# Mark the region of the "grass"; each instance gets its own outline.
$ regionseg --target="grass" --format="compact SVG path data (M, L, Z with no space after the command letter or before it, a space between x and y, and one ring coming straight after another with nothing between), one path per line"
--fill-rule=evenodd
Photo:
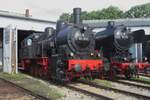
M108 87L112 87L112 86L111 82L110 82L106 80L95 79L93 80L88 80L89 81L100 85ZM87 81L87 79L83 78L79 78L82 79L80 80Z
M10 74L4 73L0 73L0 78L4 78L8 80L15 81L21 80L25 78L24 75L19 73L20 74Z
M35 93L42 95L53 100L57 100L64 96L64 95L57 90L53 88L52 88L47 84L45 84L37 79L33 78L34 77L30 78L28 78L30 77L26 75L21 73L15 74L0 73L0 78L3 78L16 84Z
M103 86L109 87L113 87L112 86L111 82L110 82L106 80L95 79L94 82Z
M150 84L150 78L138 77L140 78L131 78L131 80L140 81L147 84Z

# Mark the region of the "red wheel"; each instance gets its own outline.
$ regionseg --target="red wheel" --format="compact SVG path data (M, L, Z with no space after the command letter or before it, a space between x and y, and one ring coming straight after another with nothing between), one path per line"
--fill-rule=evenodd
M70 81L73 80L73 73L71 72L67 72L66 76L66 80Z
M39 77L43 77L44 75L43 76L43 71L42 67L39 67L39 72L38 70Z
M39 70L37 66L34 66L34 72L35 72L34 76L37 77L38 77L38 70Z
M30 68L30 74L33 75L34 75L34 70L32 66Z
M111 68L109 72L109 79L111 79L111 80L115 78L116 76L116 70L113 68Z

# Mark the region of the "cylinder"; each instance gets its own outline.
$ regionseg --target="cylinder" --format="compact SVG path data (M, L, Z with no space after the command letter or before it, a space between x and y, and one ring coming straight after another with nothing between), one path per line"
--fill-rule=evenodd
M74 24L80 24L81 22L81 17L80 19L81 15L81 8L74 8L73 11L74 20Z

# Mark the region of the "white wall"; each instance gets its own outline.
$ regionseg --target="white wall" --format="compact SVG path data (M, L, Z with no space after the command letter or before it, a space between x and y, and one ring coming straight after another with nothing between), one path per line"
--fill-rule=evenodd
M6 27L11 24L13 26L17 27L17 29L26 30L32 30L41 31L45 31L43 30L47 27L51 27L55 28L55 24L43 22L34 21L26 20L17 19L4 17L0 17L0 27Z
M4 48L0 48L0 68L2 65L2 56L3 58L2 49Z

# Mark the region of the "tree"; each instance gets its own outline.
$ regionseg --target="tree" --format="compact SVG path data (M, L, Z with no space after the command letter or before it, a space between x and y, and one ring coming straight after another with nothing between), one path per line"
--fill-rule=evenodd
M71 16L69 13L64 13L58 18L62 21L70 22Z
M81 20L89 20L89 17L88 12L84 11L81 13Z
M145 4L137 6L132 7L131 9L126 12L125 11L124 17L127 18L145 18L150 17L150 3L146 4Z
M109 7L105 9L94 11L89 12L83 11L81 14L81 20L87 20L102 19L113 19L122 18L123 16L123 10L122 12L119 8L112 6ZM73 21L73 15L72 14L64 13L60 16L60 20L71 22Z
M101 10L93 11L89 12L83 11L81 14L81 20L88 20L103 19L112 19L127 18L141 18L141 17L145 18L150 17L150 3L146 4L145 4L137 6L132 7L132 8L124 13L123 11L116 7L112 6L111 6L107 8L105 8ZM64 21L73 22L73 16L72 14L64 13L60 16L60 19Z
M123 10L122 12L119 8L112 6L109 7L105 9L102 9L98 14L98 19L116 19L124 17L123 16Z

